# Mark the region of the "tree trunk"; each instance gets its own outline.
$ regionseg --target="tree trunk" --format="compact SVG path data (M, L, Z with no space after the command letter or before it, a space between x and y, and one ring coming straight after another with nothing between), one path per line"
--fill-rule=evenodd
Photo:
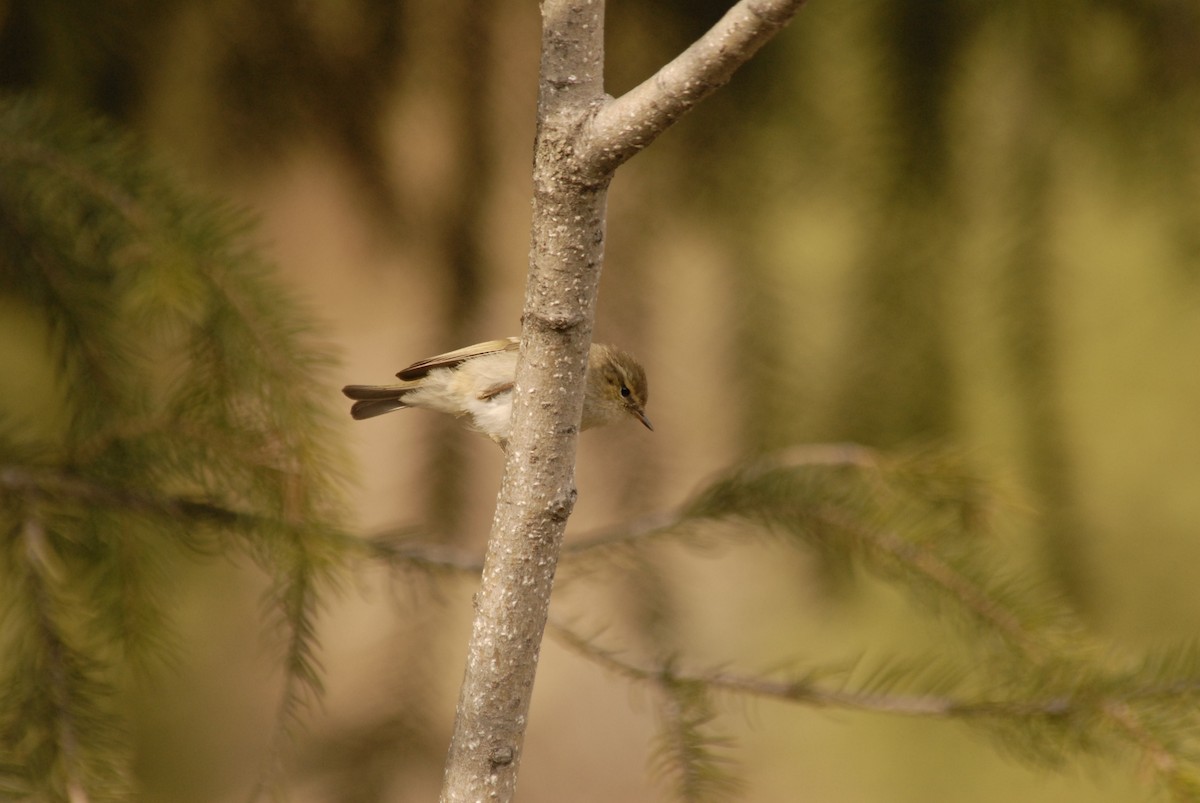
M744 0L679 57L617 101L603 92L604 3L600 0L542 0L543 34L534 171L534 203L530 266L505 471L475 607L475 617L441 797L442 801L507 801L513 798L535 673L563 532L575 502L574 467L588 350L590 346L603 253L606 191L617 167L648 144L691 107L722 84L797 12L804 0Z

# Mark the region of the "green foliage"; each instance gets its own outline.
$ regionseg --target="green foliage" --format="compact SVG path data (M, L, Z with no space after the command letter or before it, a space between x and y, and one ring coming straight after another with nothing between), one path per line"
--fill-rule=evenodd
M652 767L656 772L669 780L677 799L689 803L732 799L741 788L739 780L731 771L732 762L727 752L731 744L729 739L714 732L715 713L712 706L710 690L701 682L676 678L669 670L662 673L658 687L661 694L660 717L662 721L656 752L652 759Z
M988 537L994 501L983 482L957 457L940 452L887 458L851 448L840 463L813 462L802 451L799 463L782 460L762 460L735 469L703 490L684 511L685 520L739 519L799 540L835 561L866 569L905 588L942 611L948 607L986 626L984 632L1020 651L1037 650L1031 632L1038 624L1058 618L1059 610L1038 601L1035 591L998 572Z
M727 769L729 742L718 734L712 699L720 694L768 698L806 706L955 720L990 738L1004 753L1035 767L1065 768L1086 759L1131 764L1150 772L1163 790L1177 800L1199 800L1200 649L1183 645L1142 656L1121 644L1101 644L1060 600L1013 569L994 532L1000 500L963 459L937 450L890 457L853 445L799 447L738 466L709 482L676 513L576 544L565 556L563 568L568 585L602 575L604 562L624 573L633 554L656 543L689 547L712 544L714 538L733 538L742 544L759 534L878 577L911 599L941 635L936 650L916 646L869 662L826 658L827 664L756 673L689 669L686 645L668 659L652 651L641 663L617 655L632 648L605 646L555 624L550 633L586 658L638 684L649 685L666 701L654 769L672 780L679 800L736 799Z
M53 366L0 389L0 736L0 790L62 800L75 786L96 801L119 795L131 785L115 696L136 672L152 671L170 656L166 600L172 588L164 567L177 554L245 550L274 578L267 605L286 633L287 698L282 705L284 723L320 684L312 625L320 593L335 579L340 556L334 546L346 463L318 395L330 351L314 338L308 316L286 293L268 266L245 245L249 228L241 215L183 191L106 124L22 98L0 102L0 303L21 325L8 328L0 362Z

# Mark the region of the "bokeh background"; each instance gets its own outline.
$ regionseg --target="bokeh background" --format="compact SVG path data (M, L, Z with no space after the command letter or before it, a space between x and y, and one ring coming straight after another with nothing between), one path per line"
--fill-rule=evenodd
M582 437L578 504L567 539L679 504L708 475L742 457L796 444L848 440L887 450L934 444L962 449L1005 490L1004 536L1014 559L1058 589L1101 639L1132 650L1193 637L1200 612L1200 6L1187 0L816 1L725 88L622 169L610 192L607 252L596 337L636 352L650 372L653 435L634 425ZM5 91L37 91L106 115L135 132L188 182L255 211L260 245L323 320L344 361L327 394L339 408L341 383L386 381L399 367L433 353L518 331L527 256L539 27L536 3L390 0L217 0L0 0L0 83ZM365 565L323 617L327 694L288 759L293 801L419 801L437 796L469 625L471 580L398 574ZM610 619L640 617L659 640L702 664L754 667L882 654L929 636L896 592L786 551L761 545L662 556L560 601L563 615L601 631ZM1056 773L1025 768L958 726L756 703L722 709L749 801L1127 801L1153 798L1136 766L1087 765ZM213 561L177 566L178 666L130 699L145 801L244 800L262 761L281 682L256 607L266 580L245 564ZM522 801L651 801L668 794L646 767L655 723L650 699L550 641L543 652L519 788ZM353 526L365 534L410 524L463 551L481 553L503 462L499 449L439 418L416 411L345 426L360 468ZM643 80L722 14L724 2L609 2L608 90L615 95Z

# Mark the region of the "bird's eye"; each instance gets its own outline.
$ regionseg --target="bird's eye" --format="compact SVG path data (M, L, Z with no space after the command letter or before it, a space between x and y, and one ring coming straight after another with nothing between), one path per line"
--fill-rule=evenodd
M626 385L622 385L620 389L620 393L622 397L629 397L631 393L630 389Z

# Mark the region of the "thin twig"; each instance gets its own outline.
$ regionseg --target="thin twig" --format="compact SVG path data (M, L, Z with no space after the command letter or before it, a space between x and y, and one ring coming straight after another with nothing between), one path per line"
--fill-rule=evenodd
M93 481L61 470L33 469L17 465L0 466L0 488L42 499L65 498L99 506L124 509L144 514L186 519L221 525L260 525L264 521L262 516L231 509L211 502L161 494L151 493Z
M36 515L26 515L21 531L22 544L28 579L31 587L38 631L46 652L45 661L47 689L55 720L54 727L70 803L86 803L89 799L81 772L82 750L77 725L69 703L72 696L68 653L70 649L54 620L50 584L62 581L44 526Z
M1144 754L1156 772L1168 778L1175 777L1178 772L1178 759L1164 743L1147 728L1138 715L1130 706L1127 700L1113 699L1103 702L1099 707L1100 712L1122 732L1141 748Z
M583 535L580 539L564 546L562 554L578 556L610 548L641 542L658 535L674 534L678 527L690 519L684 505L673 510L651 513L623 523L596 530ZM815 443L795 446L765 455L754 462L749 470L752 475L755 470L764 471L782 467L796 468L813 466L830 467L842 466L869 469L878 468L880 461L879 453L874 450L854 443ZM701 486L711 485L712 478ZM723 476L728 472L720 472L719 476Z
M1146 751L1159 771L1169 773L1178 765L1170 749L1146 730L1129 704L1141 699L1174 696L1181 700L1194 698L1200 690L1200 682L1149 687L1098 699L1094 697L1078 698L1062 695L1043 698L967 701L952 696L866 693L840 688L828 688L810 679L780 680L728 672L690 673L681 671L671 664L640 666L619 657L615 652L601 648L585 637L552 618L547 628L560 643L610 672L637 682L696 683L710 689L748 696L767 698L814 707L925 718L989 719L1010 718L1058 718L1085 711L1099 711L1119 725L1129 737Z
M365 539L354 539L370 557L382 559L393 566L405 565L422 569L477 574L483 569L483 556L471 555L462 550L440 544L416 542L404 539L415 532L415 528L390 530Z

